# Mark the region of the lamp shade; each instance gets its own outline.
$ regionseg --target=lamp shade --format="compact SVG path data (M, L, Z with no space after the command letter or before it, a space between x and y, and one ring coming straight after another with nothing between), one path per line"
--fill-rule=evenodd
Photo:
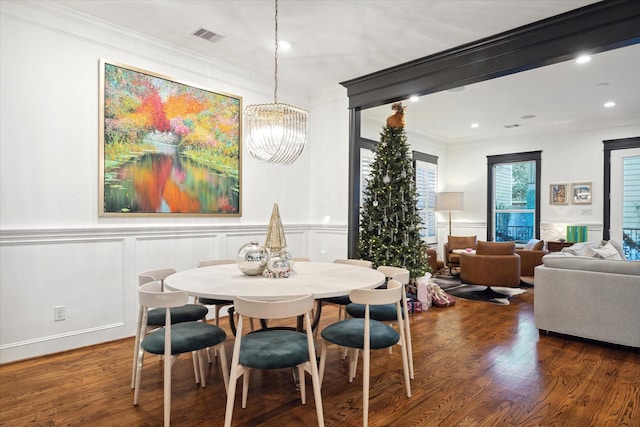
M436 211L455 211L464 209L464 192L438 192L436 195Z

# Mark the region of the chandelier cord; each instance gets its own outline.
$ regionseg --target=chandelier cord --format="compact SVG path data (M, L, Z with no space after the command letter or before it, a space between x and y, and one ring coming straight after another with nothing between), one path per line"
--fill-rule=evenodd
M277 99L278 81L278 23L278 0L275 0L275 55L274 59L275 65L274 70L274 103L276 104L278 103Z

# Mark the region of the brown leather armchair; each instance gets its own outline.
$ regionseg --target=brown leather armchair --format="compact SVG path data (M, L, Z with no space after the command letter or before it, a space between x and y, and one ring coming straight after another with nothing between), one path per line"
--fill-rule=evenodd
M448 236L448 242L444 244L444 253L445 263L451 273L453 268L460 268L460 254L453 253L452 250L463 249L471 249L475 250L477 245L477 236Z
M444 269L444 265L443 261L437 259L437 253L435 249L429 248L425 248L425 252L427 256L429 265L432 271L432 275L434 276L439 273Z
M488 288L492 286L511 287L516 287L520 286L521 257L515 253L515 242L489 242L479 241L477 245L476 253L462 253L460 257L460 265L461 279L462 283L469 284L486 285Z
M542 258L544 255L548 254L548 250L532 250L518 249L514 252L519 255L521 259L521 271L520 275L523 277L534 277L534 268L539 265L543 265Z

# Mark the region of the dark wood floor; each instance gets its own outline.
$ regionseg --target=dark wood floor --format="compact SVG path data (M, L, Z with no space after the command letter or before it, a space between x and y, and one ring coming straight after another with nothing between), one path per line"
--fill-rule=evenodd
M408 399L404 393L401 362L397 348L391 356L384 351L374 353L372 363L370 426L640 426L640 353L636 350L553 335L539 336L533 317L533 288L526 293L512 298L511 306L499 306L481 302L459 300L454 307L435 309L411 316L416 377L412 382L413 397ZM134 408L130 379L133 338L7 365L0 366L0 426L158 426L162 424L162 384L161 365L156 357L148 357L143 374L140 404ZM315 426L313 394L308 380L308 404L302 406L288 370L253 373L247 409L241 409L238 390L233 425L242 426ZM219 364L209 369L207 387L201 390L194 382L190 356L182 356L176 364L173 377L172 424L176 426L221 426L224 418L225 394ZM362 386L360 372L352 385L347 382L347 363L342 360L338 349L331 346L322 393L326 426L358 426L362 419ZM324 310L323 323L335 320L335 311ZM227 350L230 358L233 339L229 339Z

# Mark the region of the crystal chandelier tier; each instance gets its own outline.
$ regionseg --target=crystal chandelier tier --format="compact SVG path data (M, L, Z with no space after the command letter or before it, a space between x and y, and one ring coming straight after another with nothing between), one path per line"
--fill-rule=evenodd
M274 104L260 104L247 106L245 110L245 128L247 139L247 147L252 157L260 161L279 164L291 164L300 156L306 144L308 129L308 112L304 109L286 104L278 103L277 96L278 83L277 79L278 71L278 0L275 0L275 47Z

